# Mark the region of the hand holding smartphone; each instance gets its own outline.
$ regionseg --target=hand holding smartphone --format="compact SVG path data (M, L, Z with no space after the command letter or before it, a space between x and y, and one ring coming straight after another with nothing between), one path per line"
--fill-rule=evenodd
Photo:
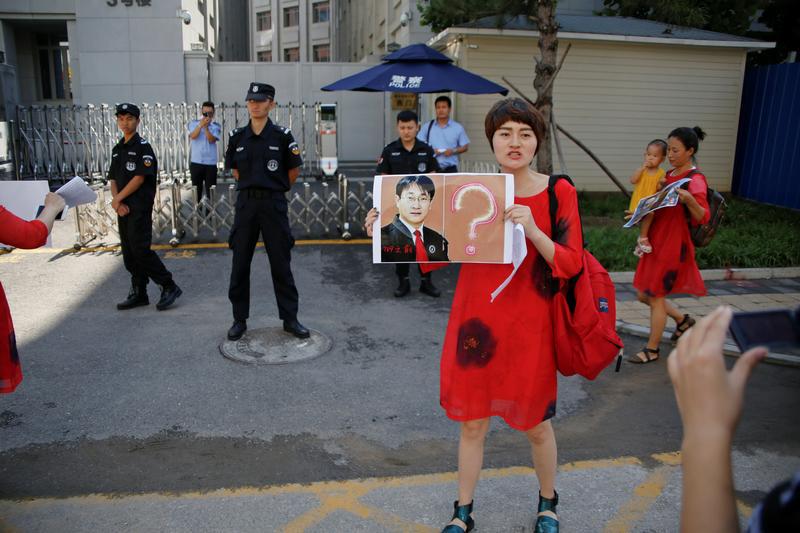
M800 348L800 308L795 310L783 309L734 313L729 327L732 337L743 352L755 346L764 346L768 348L791 348L796 349Z

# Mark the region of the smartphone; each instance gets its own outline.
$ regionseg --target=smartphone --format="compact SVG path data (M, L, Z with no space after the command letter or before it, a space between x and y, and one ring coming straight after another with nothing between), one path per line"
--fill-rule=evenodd
M741 350L744 351L756 346L764 346L770 348L787 347L800 348L800 308L794 310L784 309L734 313L730 325L730 331L733 338Z
M56 215L55 220L64 220L65 214L66 209L61 211ZM44 209L45 205L39 205L37 209L36 217L38 217Z

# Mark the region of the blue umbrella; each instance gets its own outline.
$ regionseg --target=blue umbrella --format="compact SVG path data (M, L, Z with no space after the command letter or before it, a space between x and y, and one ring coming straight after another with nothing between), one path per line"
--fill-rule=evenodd
M323 87L322 91L333 91L344 90L374 92L405 92L416 93L457 92L467 94L486 94L499 93L507 96L508 89L485 78L471 73L452 64L452 60L439 52L423 44L415 44L400 49L384 58L381 64Z

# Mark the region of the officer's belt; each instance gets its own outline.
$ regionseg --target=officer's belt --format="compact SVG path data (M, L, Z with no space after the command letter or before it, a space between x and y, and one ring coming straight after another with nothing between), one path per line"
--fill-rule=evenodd
M286 192L268 189L260 188L248 188L240 191L240 194L244 194L249 198L257 198L261 199L268 198L281 198L285 199Z

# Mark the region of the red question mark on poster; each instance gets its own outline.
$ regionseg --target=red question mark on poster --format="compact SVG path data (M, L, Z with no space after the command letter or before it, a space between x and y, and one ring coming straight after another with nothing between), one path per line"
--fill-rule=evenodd
M488 202L487 210L476 215L470 222L468 237L472 240L477 239L477 230L479 226L493 222L497 216L498 210L496 201L490 190L485 185L475 182L465 184L459 187L453 194L451 201L451 212L455 212L462 208L463 197L469 192L477 192L483 195L487 198ZM466 255L474 255L478 252L475 244L468 244L465 248Z

